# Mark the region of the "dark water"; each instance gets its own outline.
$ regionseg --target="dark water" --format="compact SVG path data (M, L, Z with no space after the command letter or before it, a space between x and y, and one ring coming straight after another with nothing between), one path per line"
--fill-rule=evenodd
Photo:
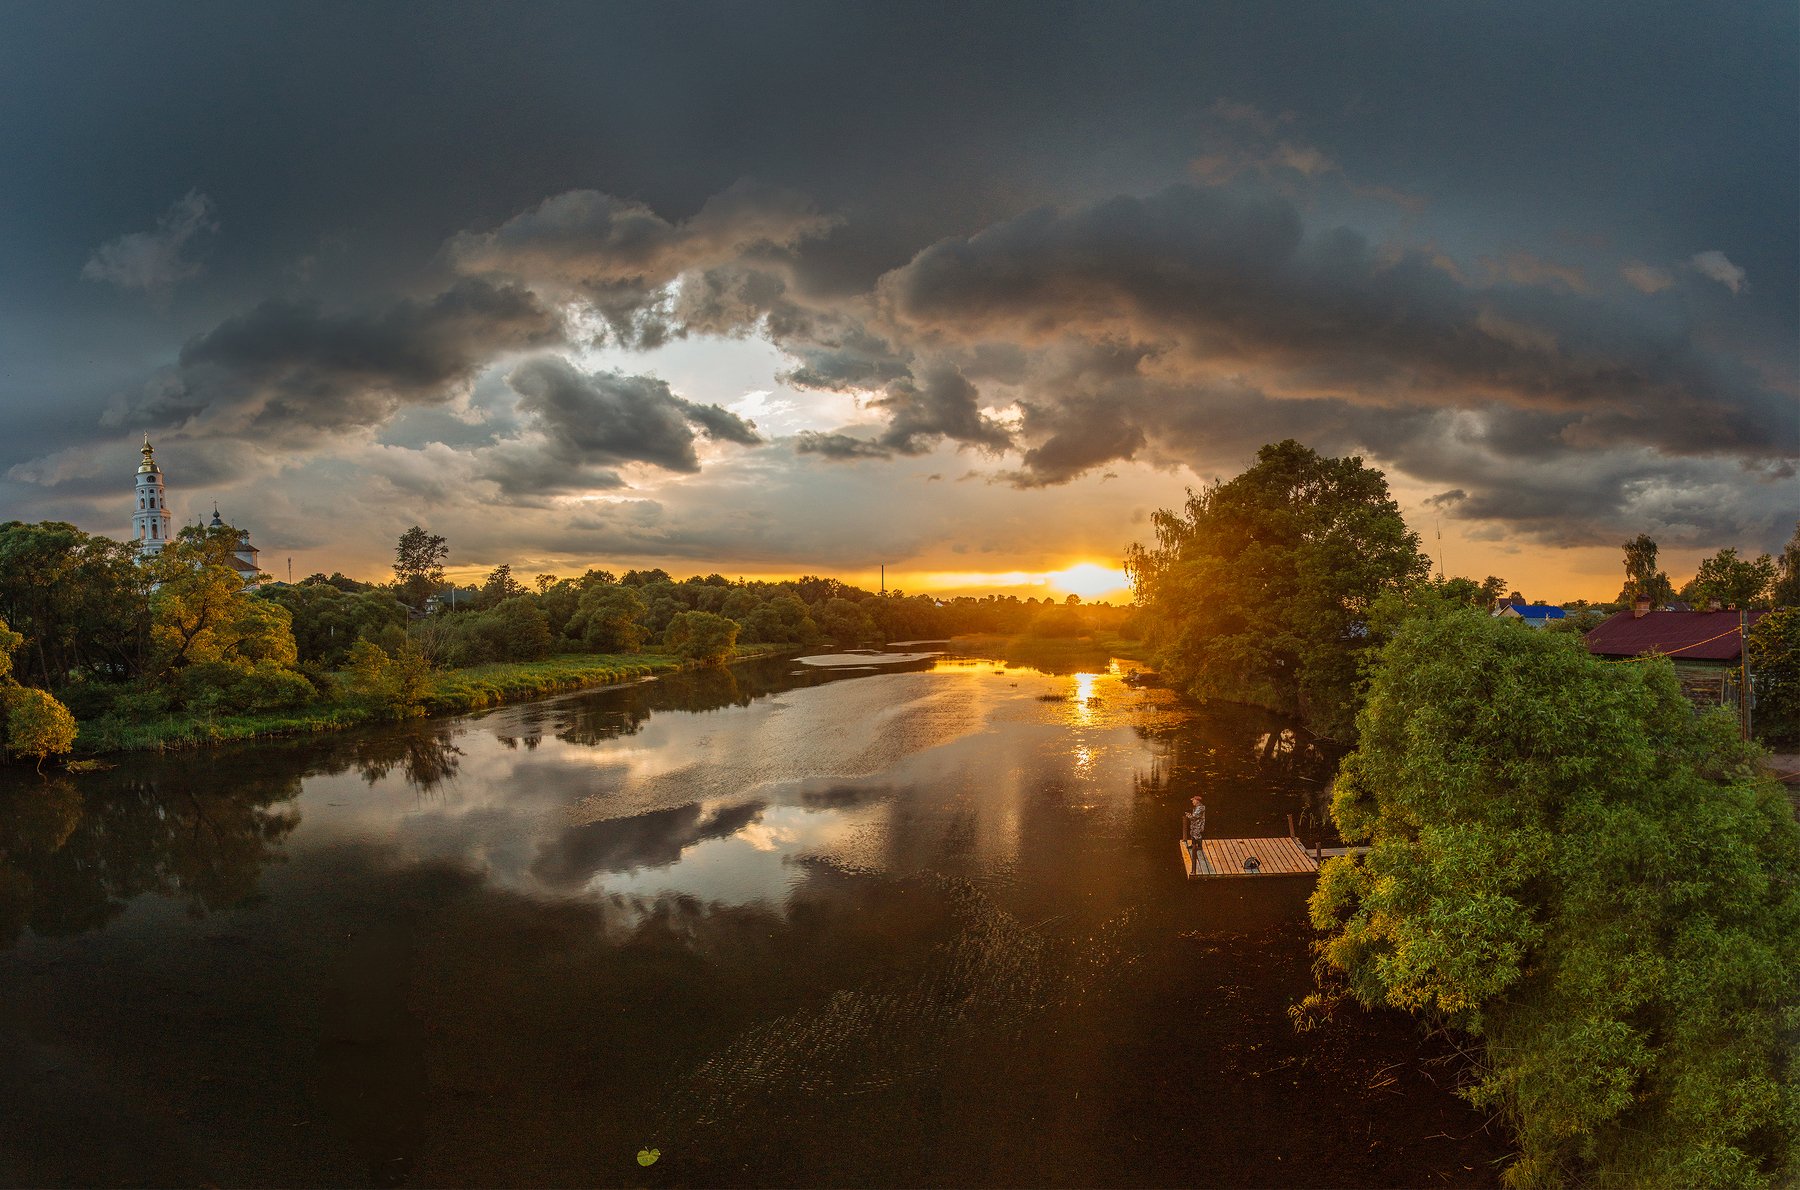
M1490 1185L1502 1145L1451 1092L1457 1067L1400 1017L1354 1014L1298 1035L1285 1011L1310 985L1304 877L1184 883L1174 845L1177 812L1203 788L1215 836L1285 834L1286 816L1316 815L1335 759L1277 721L1242 709L1193 713L1110 672L1060 675L966 659L901 673L804 673L780 660L357 735L121 763L116 771L44 782L26 772L0 776L0 1181L12 1184L519 1184Z

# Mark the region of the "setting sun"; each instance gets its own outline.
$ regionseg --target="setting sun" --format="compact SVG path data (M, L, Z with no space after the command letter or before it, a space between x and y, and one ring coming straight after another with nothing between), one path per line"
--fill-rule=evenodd
M1044 575L1050 585L1061 591L1079 596L1085 600L1108 598L1116 601L1121 597L1128 597L1130 588L1127 576L1122 569L1091 562L1084 562Z

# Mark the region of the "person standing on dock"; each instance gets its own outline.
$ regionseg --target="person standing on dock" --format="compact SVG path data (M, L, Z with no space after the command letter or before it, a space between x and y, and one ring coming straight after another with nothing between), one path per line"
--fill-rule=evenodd
M1201 795L1195 795L1191 800L1191 809L1184 817L1186 835L1192 843L1193 851L1197 861L1202 852L1202 845L1206 822L1206 807Z

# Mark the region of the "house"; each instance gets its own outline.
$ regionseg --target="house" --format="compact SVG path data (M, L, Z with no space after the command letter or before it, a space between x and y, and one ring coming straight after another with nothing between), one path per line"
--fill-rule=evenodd
M1743 634L1768 612L1762 610L1732 611L1652 611L1644 600L1630 611L1619 612L1591 630L1584 639L1591 654L1605 661L1626 661L1649 655L1668 656L1673 662L1684 693L1699 706L1722 705L1739 712Z
M1508 602L1500 605L1492 615L1499 617L1519 619L1528 626L1535 628L1542 628L1552 621L1565 618L1566 610L1558 606L1543 604L1521 604Z
M1753 626L1767 611L1650 611L1641 607L1615 614L1589 632L1584 640L1591 654L1607 659L1627 659L1654 653L1668 656L1677 662L1716 667L1736 667L1740 663L1742 644L1740 629Z

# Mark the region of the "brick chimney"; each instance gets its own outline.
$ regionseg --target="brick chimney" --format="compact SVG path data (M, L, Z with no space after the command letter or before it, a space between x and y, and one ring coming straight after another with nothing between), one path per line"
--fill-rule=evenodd
M1648 614L1651 608L1651 601L1648 596L1640 595L1634 599L1632 613L1635 618L1641 618Z

